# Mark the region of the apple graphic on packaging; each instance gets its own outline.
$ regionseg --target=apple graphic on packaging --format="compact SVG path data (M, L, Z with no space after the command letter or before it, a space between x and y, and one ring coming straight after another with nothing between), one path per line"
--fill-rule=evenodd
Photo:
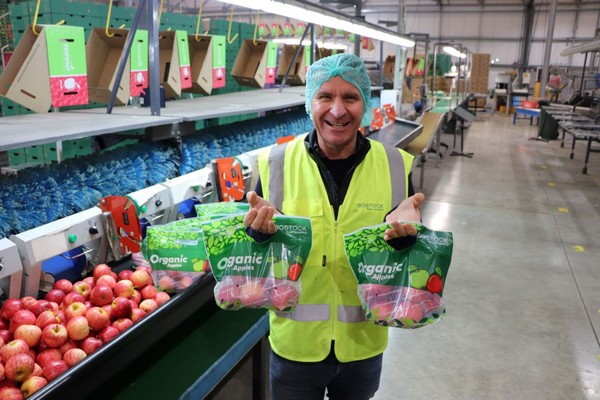
M417 289L422 289L426 287L428 279L429 279L429 272L425 270L417 270L412 272L411 272L409 276L410 278L410 286L411 286Z

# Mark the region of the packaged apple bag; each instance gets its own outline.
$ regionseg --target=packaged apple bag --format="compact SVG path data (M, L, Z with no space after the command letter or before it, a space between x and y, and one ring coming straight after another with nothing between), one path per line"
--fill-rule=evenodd
M308 256L312 242L311 222L309 218L275 215L274 221L278 231L264 242L258 243L246 233L246 227L243 222L244 214L237 214L202 223L202 228L206 250L217 283L214 289L215 301L222 308L228 310L238 310L242 308L262 308L287 312L292 310L299 301L301 289L300 277L304 263Z
M453 246L453 233L431 230L420 224L415 224L418 232L416 243L408 248L398 251L393 248L383 239L385 230L389 228L389 223L364 228L345 235L344 240L345 252L358 283L358 295L367 318L379 325L411 329L418 328L440 320L445 314L446 308L442 296L447 273L450 265Z
M142 253L145 259L149 261L151 268L151 274L156 287L160 290L168 292L178 292L188 287L194 282L204 276L209 270L206 252L202 240L202 231L200 218L188 218L162 225L148 226L142 245Z

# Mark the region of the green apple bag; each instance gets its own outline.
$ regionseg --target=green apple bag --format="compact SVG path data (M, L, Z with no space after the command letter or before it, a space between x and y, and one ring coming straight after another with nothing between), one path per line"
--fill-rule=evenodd
M264 242L258 243L246 233L246 227L243 222L244 214L238 214L202 223L204 242L213 273L217 281L214 291L216 303L223 309L236 310L243 308L263 308L288 312L293 309L299 300L301 287L300 280L303 265L309 254L312 242L312 232L309 218L286 216L275 216L274 221L278 231Z
M358 295L367 318L377 324L386 326L412 329L421 327L440 320L445 314L446 307L442 297L447 274L450 264L453 246L453 235L449 232L431 230L420 224L415 224L418 232L416 243L408 248L398 251L393 248L383 239L385 230L389 228L389 223L364 228L345 235L344 242L346 254L358 283Z

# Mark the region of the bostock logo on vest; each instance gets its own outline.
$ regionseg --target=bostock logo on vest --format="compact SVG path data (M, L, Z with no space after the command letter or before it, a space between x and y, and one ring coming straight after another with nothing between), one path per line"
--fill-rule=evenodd
M393 279L395 274L402 272L403 268L402 264L395 263L392 265L380 264L374 265L370 265L359 262L358 266L359 270L359 273L363 273L367 276L370 276L372 280L384 281L385 280Z
M233 271L252 271L258 266L262 265L263 258L261 255L253 254L254 255L224 257L218 261L217 266L218 269L223 270L230 267Z
M383 211L384 205L381 203L357 203L356 206L357 209L363 209L367 211Z

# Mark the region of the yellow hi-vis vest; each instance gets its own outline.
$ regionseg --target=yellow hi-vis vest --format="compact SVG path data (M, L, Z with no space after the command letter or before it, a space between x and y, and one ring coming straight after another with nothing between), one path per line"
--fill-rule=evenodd
M270 312L270 343L274 352L287 359L304 362L316 362L325 359L331 349L331 340L335 341L335 353L338 360L342 362L361 360L381 354L387 346L388 328L376 325L366 319L357 294L357 282L344 252L343 235L364 227L382 223L387 213L408 195L408 175L414 158L406 152L370 140L371 147L364 159L355 169L343 203L339 208L337 222L317 165L306 149L303 135L290 142L273 147L259 155L259 170L264 198L285 214L312 218L312 249L301 274L301 294L298 306L290 313Z

